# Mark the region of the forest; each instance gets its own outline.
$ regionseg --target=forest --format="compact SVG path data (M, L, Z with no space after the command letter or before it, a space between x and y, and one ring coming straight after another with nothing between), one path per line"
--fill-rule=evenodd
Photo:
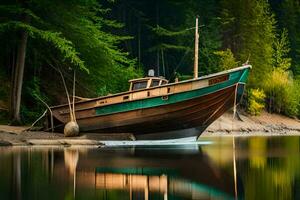
M177 77L180 80L192 78L194 55L194 38L195 18L199 16L199 76L229 69L249 63L252 67L242 108L253 115L257 115L263 110L273 113L278 113L293 117L300 117L300 2L295 0L187 0L33 0L1 0L0 9L0 122L13 124L30 123L40 116L46 108L44 104L53 105L66 102L66 96L61 76L63 76L70 92L73 84L73 75L76 71L76 96L95 97L128 90L128 80L146 75L149 69L154 69L157 76L163 76L172 81Z

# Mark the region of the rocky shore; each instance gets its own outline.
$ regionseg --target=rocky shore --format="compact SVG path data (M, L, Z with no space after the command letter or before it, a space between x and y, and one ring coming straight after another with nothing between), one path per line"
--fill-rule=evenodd
M237 117L233 118L233 112L227 112L212 124L208 128L200 137L230 136L235 136L239 137L246 136L255 136L300 135L300 121L296 119L292 119L281 115L265 113L259 116L250 116L244 113L240 113ZM91 133L83 134L79 137L65 138L62 134L37 131L26 131L27 127L17 127L4 125L0 125L0 146L25 146L32 145L43 146L47 145L56 146L87 146L100 147L104 145L106 141L120 141L118 142L133 140L132 134L97 134Z
M206 131L201 136L263 136L286 135L300 135L300 120L291 118L281 115L276 114L272 114L265 112L258 116L251 116L244 113L240 113L234 118L232 112L227 112L217 120L208 127Z

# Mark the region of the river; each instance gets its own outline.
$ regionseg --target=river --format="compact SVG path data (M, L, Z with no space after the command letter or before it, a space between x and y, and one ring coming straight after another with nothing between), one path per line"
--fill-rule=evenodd
M200 199L247 199L252 200L287 199L300 199L300 136L277 136L273 137L202 137L200 142L182 144L160 145L119 146L99 148L53 147L0 147L0 199L22 199L26 200L37 199L89 199L112 200L148 199L159 200Z

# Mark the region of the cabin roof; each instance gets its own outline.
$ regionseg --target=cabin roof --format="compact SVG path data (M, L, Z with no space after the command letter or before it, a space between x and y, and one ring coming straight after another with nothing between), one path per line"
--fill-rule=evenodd
M136 82L145 81L150 79L155 80L164 80L168 82L168 80L167 80L163 77L143 77L145 78L132 79L127 82Z

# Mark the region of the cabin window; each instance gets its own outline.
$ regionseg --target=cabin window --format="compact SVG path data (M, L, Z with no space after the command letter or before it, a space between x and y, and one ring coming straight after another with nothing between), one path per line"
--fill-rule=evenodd
M106 100L101 100L103 101L98 101L98 104L103 104L107 103Z
M123 100L129 100L129 96L123 96Z
M163 85L167 84L167 81L163 80L162 81L161 85Z
M150 87L154 87L159 85L160 80L152 80L151 83Z
M133 83L132 91L133 90L143 89L147 87L147 81L143 81L145 82L139 82Z

